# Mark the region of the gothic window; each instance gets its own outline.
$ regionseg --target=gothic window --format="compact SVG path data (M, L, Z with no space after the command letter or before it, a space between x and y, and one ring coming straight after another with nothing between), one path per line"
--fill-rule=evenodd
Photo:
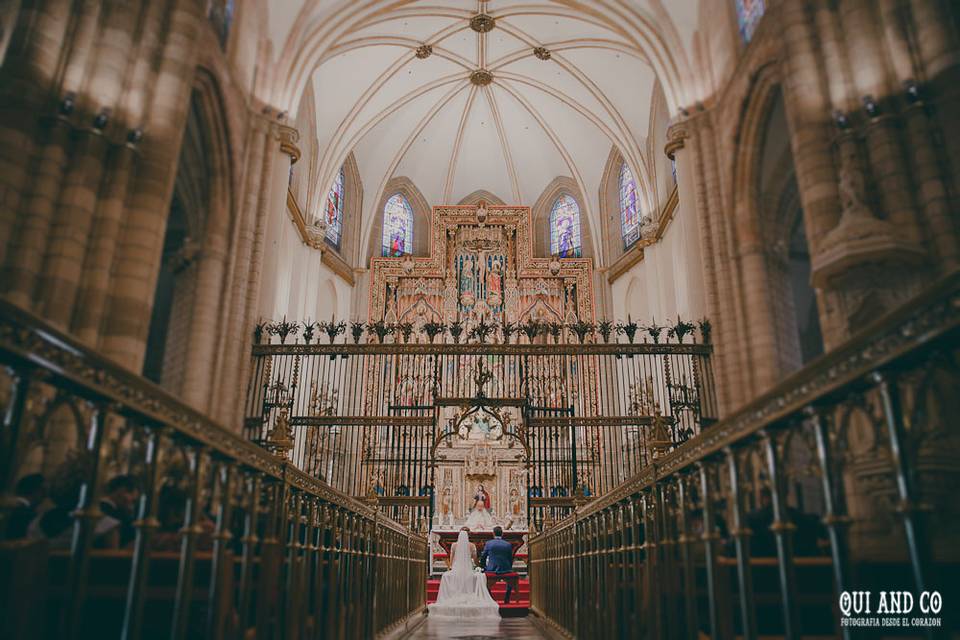
M225 49L234 17L235 11L235 0L210 0L208 7L208 18L213 26L220 40L221 47Z
M581 236L580 213L579 207L574 199L570 195L564 194L557 199L552 208L549 219L551 250L552 255L562 258L581 257Z
M764 13L765 9L764 0L736 0L736 6L739 30L741 36L744 42L749 42L753 35L758 24Z
M325 237L326 241L339 250L341 242L344 205L344 172L342 167L336 176L328 196L325 209L325 214L326 230Z
M621 168L619 179L619 199L621 218L621 230L625 248L632 246L639 239L640 223L640 215L636 184L633 176L628 166L624 163Z
M385 205L383 215L382 256L396 257L411 253L413 249L413 233L414 217L412 207L402 194L398 193L390 198Z

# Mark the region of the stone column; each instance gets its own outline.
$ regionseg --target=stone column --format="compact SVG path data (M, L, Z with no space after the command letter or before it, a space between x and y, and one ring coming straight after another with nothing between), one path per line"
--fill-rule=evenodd
M167 17L169 21L151 103L145 121L142 151L135 178L131 184L125 220L112 270L112 279L100 347L105 354L139 372L142 365L155 291L181 139L185 125L195 67L195 45L201 20L196 3L191 0L177 0Z
M242 197L234 242L236 257L230 278L230 295L226 305L229 314L226 318L223 344L220 349L220 363L217 368L218 381L214 392L215 396L214 409L227 425L242 412L240 387L246 388L240 375L241 358L248 358L249 345L252 339L246 330L248 290L250 283L251 266L258 225L259 202L267 183L265 166L271 150L275 124L269 119L258 114L252 116L249 130Z
M724 223L724 215L717 163L718 159L708 114L699 114L694 117L677 123L668 131L668 148L675 153L680 143L689 148L689 174L694 180L693 194L687 195L688 185L683 184L679 193L680 199L689 198L695 203L703 255L703 274L706 291L706 309L713 326L716 377L719 383L718 393L721 415L737 406L749 395L744 388L742 356L739 339L737 306L733 301L733 292L729 269L731 263Z
M127 198L132 169L136 159L135 144L131 141L114 149L108 162L107 174L111 177L106 183L102 192L82 273L77 301L74 312L73 330L80 339L93 345L97 343L107 301L111 266L113 262L123 221L124 205Z
M683 235L686 261L684 282L677 283L678 290L677 297L678 308L686 320L695 321L705 317L707 310L707 289L705 283L703 264L703 242L702 229L691 230L691 225L696 225L697 209L695 167L691 152L686 147L686 142L691 133L683 123L676 123L668 129L664 152L667 157L676 163L676 168L678 200L671 224L676 226Z
M284 224L291 224L286 213L289 169L293 160L297 131L285 125L273 124L264 154L263 173L255 220L256 226L249 268L249 278L242 331L242 343L248 350L252 340L252 331L258 319L257 311L260 304L262 267L264 262L266 225L270 219L279 219ZM237 400L226 405L234 410L229 424L239 424L243 416L243 404L248 386L251 361L249 357L244 357L240 362L238 383L229 392L237 394ZM278 211L282 215L276 216L270 214Z
M0 68L0 265L6 261L9 241L20 222L31 214L24 215L26 192L33 176L39 171L49 170L50 164L43 162L33 163L34 153L43 140L42 115L57 112L56 101L50 99L55 92L58 64L71 20L72 1L68 0L48 0L26 4L21 7L5 60ZM30 299L1 285L5 294L19 304L25 307ZM65 144L56 134L54 143ZM5 272L3 282L13 282Z
M955 116L960 110L960 43L957 39L956 29L951 30L951 17L945 3L934 0L909 0L914 28L914 47L918 53L923 75L918 79L929 95L937 125L941 133L940 138L948 156L949 183L953 193L960 193L960 120ZM954 205L954 216L957 216L957 205Z

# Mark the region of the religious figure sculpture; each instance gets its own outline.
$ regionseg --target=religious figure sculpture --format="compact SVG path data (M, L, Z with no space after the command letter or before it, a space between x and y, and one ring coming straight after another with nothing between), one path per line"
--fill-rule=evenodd
M499 261L494 260L486 275L486 280L487 302L490 307L498 307L502 301L502 268Z
M442 490L440 501L440 525L448 524L453 525L453 499L451 487L447 486Z
M472 257L467 257L463 263L460 278L460 296L461 304L467 307L471 307L475 302L475 266Z
M465 526L475 529L490 529L493 525L493 520L490 512L491 502L490 497L481 483L473 497L471 509L466 521Z
M518 489L515 487L510 490L510 512L514 519L519 519L521 515L522 507L520 496Z

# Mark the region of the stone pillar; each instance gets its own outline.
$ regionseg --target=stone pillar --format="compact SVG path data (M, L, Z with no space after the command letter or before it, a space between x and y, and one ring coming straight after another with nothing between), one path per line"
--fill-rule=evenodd
M707 311L706 292L703 264L703 244L702 229L695 230L690 227L696 225L697 211L695 164L685 143L690 136L690 131L681 123L675 123L668 131L664 152L667 157L676 163L678 201L674 212L672 225L683 235L685 251L683 275L685 280L677 283L677 304L680 315L691 321L695 321L705 317Z
M33 162L34 154L43 138L40 115L55 112L55 99L51 105L51 94L55 94L58 64L71 20L72 1L68 0L48 0L26 4L21 7L6 57L0 68L0 264L7 262L8 240L16 237L15 231L21 221L33 213L24 213L26 193L32 178L37 172L49 169L49 163ZM28 299L21 295L11 295L10 288L3 284L3 292L24 307ZM3 282L10 283L11 279L4 273ZM60 139L54 135L55 144Z
M132 168L136 158L135 145L132 141L114 149L108 162L107 174L111 177L104 186L80 280L79 292L74 312L73 327L75 333L82 340L93 345L97 343L107 301L111 269L119 239Z
M689 151L686 166L678 166L678 173L684 170L693 181L692 186L685 182L680 185L679 196L681 200L687 199L694 203L701 242L703 274L706 292L706 313L713 324L715 369L718 387L718 397L721 415L737 406L748 396L743 383L742 353L740 346L737 305L733 301L733 290L729 272L730 260L724 221L724 212L717 165L718 159L708 114L700 114L676 123L667 132L668 141L665 151L676 154L681 145Z
M201 20L196 3L191 0L176 0L175 5L168 15L168 28L153 89L153 97L146 116L140 160L130 190L125 219L112 270L112 278L100 348L104 353L138 372L142 366L152 307L181 140L186 121L195 66L195 45Z
M287 126L274 124L271 129L264 155L262 185L256 213L256 228L251 256L243 330L243 344L249 346L252 340L252 331L257 321L261 295L262 269L265 251L266 224L272 219L280 219L286 224L291 224L286 213L289 170L295 156L297 131ZM230 424L240 424L243 414L243 404L249 381L251 360L245 356L240 362L240 382L234 386L232 392L238 394L238 401L227 405L235 410ZM280 216L271 215L279 210Z
M950 186L954 194L960 193L960 120L955 116L960 110L960 43L957 39L956 29L951 29L952 20L946 3L935 0L909 0L914 30L914 47L918 53L922 75L918 79L930 101L940 134L939 138L946 151L946 166L948 171ZM955 203L953 217L957 217L957 207Z

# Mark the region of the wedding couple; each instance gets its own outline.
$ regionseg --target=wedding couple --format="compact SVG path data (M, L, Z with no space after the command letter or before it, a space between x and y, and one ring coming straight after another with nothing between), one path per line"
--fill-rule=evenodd
M496 526L493 530L494 538L486 543L480 557L480 566L484 567L486 572L476 570L477 549L468 539L469 530L466 526L460 530L457 541L451 548L452 559L451 570L442 575L437 601L429 606L430 616L436 616L477 619L477 618L499 618L499 606L491 596L487 588L487 574L504 574L512 572L513 558L512 545L502 538L502 527Z

